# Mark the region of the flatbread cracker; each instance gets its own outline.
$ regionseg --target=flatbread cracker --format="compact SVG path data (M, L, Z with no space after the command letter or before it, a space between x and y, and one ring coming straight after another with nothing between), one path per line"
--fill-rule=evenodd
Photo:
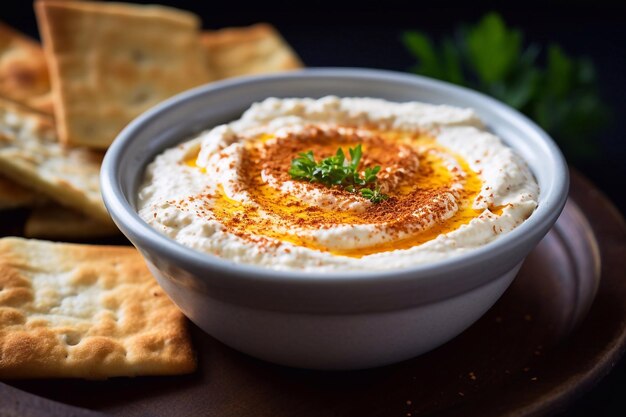
M86 216L81 213L61 206L50 204L34 208L27 219L24 228L24 235L29 238L48 239L75 240L114 236L121 233L111 219L106 223Z
M38 199L36 193L26 188L3 176L0 176L0 210L29 206L33 205Z
M150 274L141 257L134 248L69 244L14 238L2 238L0 242L0 350L0 378L33 378L64 377L98 379L121 376L181 374L192 372L196 366L184 316L168 298Z
M64 143L102 149L107 148L119 132L134 118L152 106L177 93L212 80L206 70L204 52L199 41L199 19L194 14L167 7L84 1L72 2L47 0L35 2L35 9L51 74L55 114L60 141Z
M302 68L303 64L292 49L281 36L275 28L268 24L261 23L252 26L239 28L229 28L213 31L203 32L201 39L204 47L207 51L207 64L213 75L220 79L237 76L276 72Z
M99 180L99 172L103 154L83 148L66 148L57 142L52 117L37 112L9 101L0 99L0 172L16 182L38 191L62 205L73 208L101 221L108 222L110 218L100 195Z
M4 24L0 23L0 95L37 109L51 113L52 109L49 92L50 86L47 64L42 48L37 42Z

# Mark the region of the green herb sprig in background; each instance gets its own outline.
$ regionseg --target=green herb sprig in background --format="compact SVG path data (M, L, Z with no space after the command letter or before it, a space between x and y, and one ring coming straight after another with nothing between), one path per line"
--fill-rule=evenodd
M571 58L556 44L548 44L543 57L541 48L536 45L523 46L523 32L508 27L498 13L489 13L473 26L459 28L454 37L447 37L437 44L424 34L416 31L404 32L403 40L406 47L419 61L411 70L416 73L467 86L486 93L523 112L550 133L562 146L569 157L579 159L595 156L597 151L592 135L608 121L608 110L599 97L594 66L588 59ZM545 64L540 64L540 58L545 58Z
M379 203L389 198L382 193L377 185L377 175L381 168L377 166L364 168L363 176L359 173L358 168L362 155L362 147L360 143L354 148L349 148L350 161L347 159L342 148L338 148L334 156L325 158L318 163L315 159L312 151L301 153L291 161L291 166L289 173L294 179L320 183L328 187L338 186L350 192L359 193L365 198L374 203Z

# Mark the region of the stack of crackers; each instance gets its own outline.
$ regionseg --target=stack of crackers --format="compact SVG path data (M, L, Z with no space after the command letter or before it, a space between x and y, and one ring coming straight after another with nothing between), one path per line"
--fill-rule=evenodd
M119 132L135 117L166 98L192 87L228 77L297 69L303 64L275 29L266 24L201 32L201 20L192 13L167 7L85 1L41 0L34 3L43 46L0 22L0 210L23 208L31 210L23 230L26 237L65 240L87 239L119 233L106 211L100 195L99 172L104 152ZM61 377L105 378L112 376L185 373L194 370L195 364L183 317L158 286L134 248L111 247L49 242L12 237L0 238L0 378Z

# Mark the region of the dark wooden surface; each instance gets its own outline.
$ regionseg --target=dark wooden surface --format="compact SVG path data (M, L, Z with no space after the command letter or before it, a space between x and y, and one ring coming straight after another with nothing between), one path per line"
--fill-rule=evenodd
M180 377L118 378L107 381L40 380L0 382L0 416L9 415L35 416L64 415L184 416L189 415L225 416L427 416L525 416L550 414L565 408L611 370L623 350L626 336L626 282L623 278L626 267L626 231L623 220L601 193L579 174L573 173L571 200L560 223L530 256L510 289L480 321L451 342L423 356L395 365L372 370L349 372L320 372L291 369L265 363L234 351L194 328L194 343L199 353L200 369L194 374ZM601 277L595 276L593 243L597 239L602 259ZM588 314L586 309L596 284L600 284ZM595 238L585 228L585 217L589 219Z

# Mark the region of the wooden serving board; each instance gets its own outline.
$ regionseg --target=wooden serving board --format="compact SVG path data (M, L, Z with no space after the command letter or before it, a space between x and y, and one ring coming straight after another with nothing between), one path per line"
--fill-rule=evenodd
M201 366L196 374L180 377L117 378L106 381L45 380L33 381L8 381L0 384L0 416L92 416L96 415L153 416L321 416L521 416L540 415L564 408L604 376L621 355L626 345L626 228L619 214L597 189L579 174L573 171L570 199L556 226L527 259L519 275L506 293L482 319L457 338L432 352L402 363L372 370L345 372L322 372L291 369L259 361L228 348L194 327L193 335Z

